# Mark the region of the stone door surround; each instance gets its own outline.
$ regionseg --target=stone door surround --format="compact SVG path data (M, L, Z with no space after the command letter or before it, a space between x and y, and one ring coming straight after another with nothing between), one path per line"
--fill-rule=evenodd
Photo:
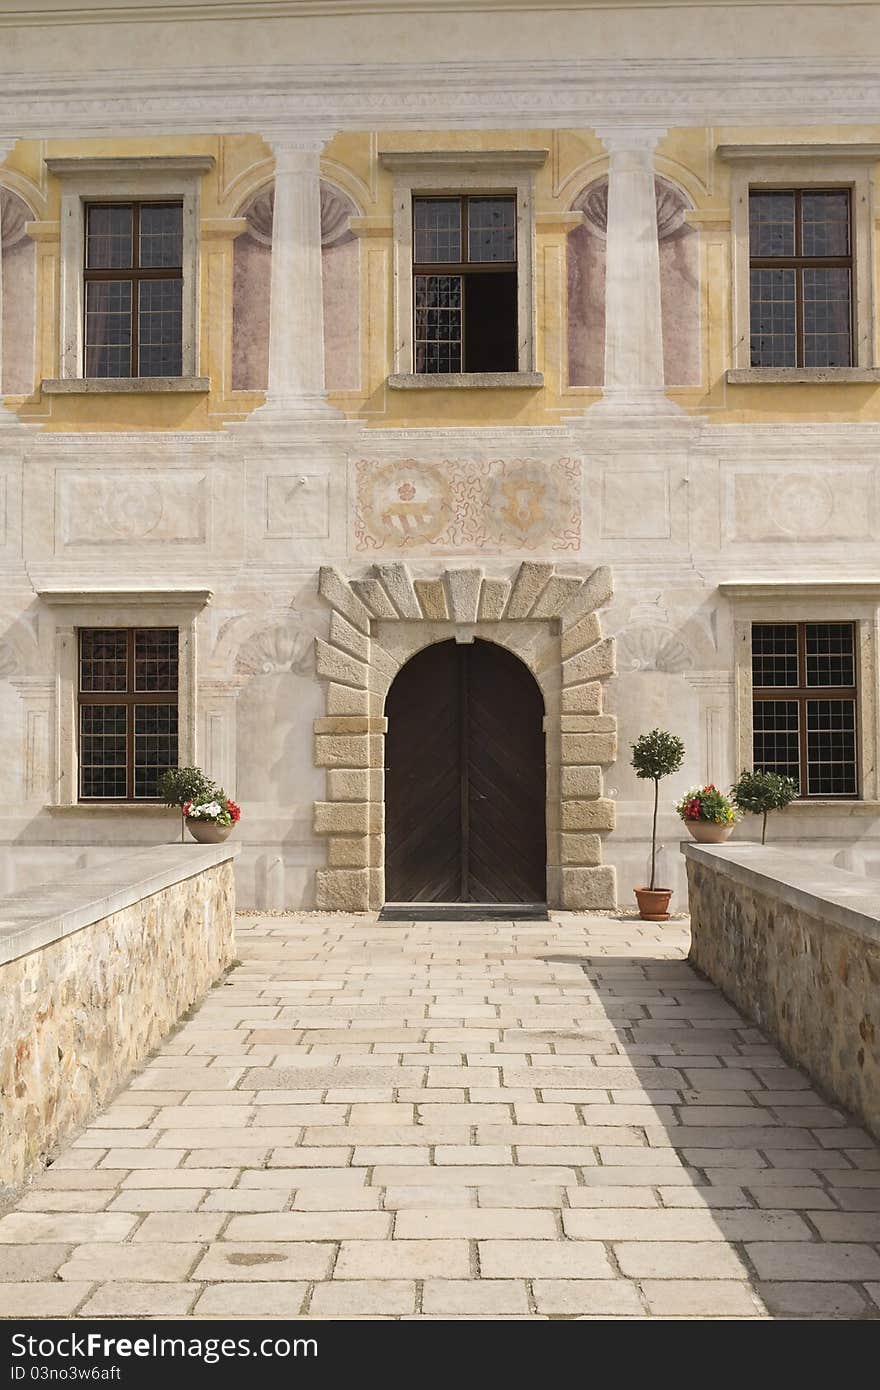
M616 905L615 870L601 863L601 834L614 828L614 804L602 796L602 769L617 757L616 718L602 714L602 682L615 671L614 639L603 638L597 610L613 596L612 574L606 566L579 575L572 566L559 574L552 563L523 561L512 579L502 573L487 576L482 568L449 568L436 578L414 578L407 563L376 564L365 578L348 580L331 566L320 569L319 592L332 608L329 641L316 638L316 671L326 685L326 716L314 720L315 765L326 770L326 800L314 804L314 833L327 837L327 866L316 873L316 905L323 910L368 911L384 904L384 703L390 684L405 662L427 645L452 638L467 643L476 637L502 645L520 658L536 678L544 698L547 778L548 905L569 910L608 909Z

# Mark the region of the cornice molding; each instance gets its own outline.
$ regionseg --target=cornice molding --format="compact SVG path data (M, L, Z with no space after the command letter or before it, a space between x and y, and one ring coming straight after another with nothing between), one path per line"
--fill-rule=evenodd
M682 62L575 58L563 60L311 65L85 72L47 75L4 74L0 96L0 138L87 138L108 135L255 133L272 138L338 130L577 128L645 128L743 124L796 125L876 123L880 90L876 62L870 59L758 59L734 64L717 58Z
M154 172L163 173L203 174L212 171L216 161L212 155L195 156L74 157L50 157L44 161L49 172L63 179L100 175L111 176Z
M874 578L836 578L803 580L793 579L765 579L721 581L717 586L720 593L732 600L754 600L758 599L787 600L857 599L880 600L880 577Z
M170 588L144 588L122 589L46 587L37 591L37 597L51 606L94 605L106 604L116 606L153 605L167 607L195 609L205 607L211 600L213 591L209 589L180 587Z
M471 150L380 151L378 157L381 166L397 174L414 174L439 171L462 172L480 172L487 169L494 171L521 170L535 170L544 166L549 155L548 148L527 149Z
M723 144L716 146L716 154L725 161L760 163L773 161L802 159L812 161L827 160L837 162L844 160L852 161L877 162L880 158L880 143L864 142L840 143L809 142L798 143Z

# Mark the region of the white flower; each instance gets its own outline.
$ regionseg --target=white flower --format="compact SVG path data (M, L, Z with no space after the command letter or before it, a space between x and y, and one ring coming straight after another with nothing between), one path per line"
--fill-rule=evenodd
M221 814L222 809L218 802L212 800L212 802L192 807L191 816L198 818L209 818Z

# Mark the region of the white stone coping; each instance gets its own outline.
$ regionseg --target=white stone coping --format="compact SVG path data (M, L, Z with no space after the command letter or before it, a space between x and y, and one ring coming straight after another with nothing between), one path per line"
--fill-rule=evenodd
M131 851L121 850L119 857L106 863L78 870L45 884L39 884L0 899L0 966L52 943L171 886L235 857L239 853L240 845L227 842L219 845L154 845Z
M88 395L101 394L185 393L200 394L210 392L210 377L189 376L173 376L110 378L79 378L43 379L39 387L44 394Z
M811 367L807 368L787 367L765 367L731 368L726 371L727 385L759 385L774 384L778 385L819 384L880 384L880 368L854 366L849 367Z
M874 944L880 946L880 880L856 874L817 862L815 858L780 847L741 842L729 842L720 846L703 845L688 841L679 846L686 858L700 863L718 874L766 896L774 897L808 915L833 924Z
M544 376L541 372L505 371L499 372L426 373L392 373L387 379L388 387L396 390L477 389L541 389L544 384Z

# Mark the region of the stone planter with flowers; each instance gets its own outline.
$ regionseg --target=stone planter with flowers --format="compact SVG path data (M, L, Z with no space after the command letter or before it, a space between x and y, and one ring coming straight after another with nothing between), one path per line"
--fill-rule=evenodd
M737 808L730 798L716 788L713 783L705 786L690 788L676 804L675 808L693 838L698 842L716 844L725 842L730 836L739 818Z

